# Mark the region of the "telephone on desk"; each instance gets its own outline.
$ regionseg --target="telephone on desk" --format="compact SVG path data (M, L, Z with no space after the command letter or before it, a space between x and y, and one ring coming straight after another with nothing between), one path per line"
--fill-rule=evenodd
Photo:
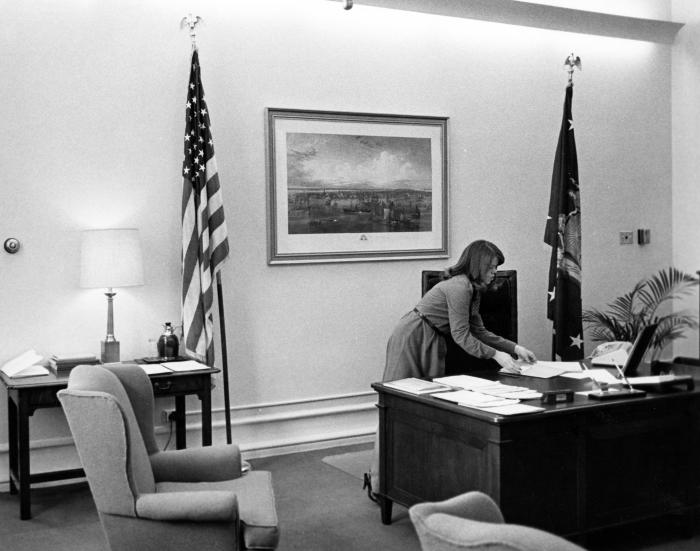
M612 367L616 366L624 366L629 356L629 352L632 347L632 343L623 341L611 341L599 345L590 355L592 365Z

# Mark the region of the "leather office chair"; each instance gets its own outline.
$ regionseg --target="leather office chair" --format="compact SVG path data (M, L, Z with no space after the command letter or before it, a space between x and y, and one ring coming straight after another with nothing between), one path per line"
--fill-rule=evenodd
M584 551L582 548L560 537L541 530L520 525L506 524L498 505L488 496L482 492L472 491L441 502L423 503L412 506L409 510L409 515L418 535L423 551L456 551L461 550L486 551Z
M110 550L190 550L194 548L212 550L275 549L280 538L270 473L262 471L249 472L242 476L240 451L237 446L231 445L160 451L155 440L153 423L154 401L152 386L146 373L138 365L110 364L102 366L76 366L71 373L67 388L59 392L58 396L67 418L99 515Z

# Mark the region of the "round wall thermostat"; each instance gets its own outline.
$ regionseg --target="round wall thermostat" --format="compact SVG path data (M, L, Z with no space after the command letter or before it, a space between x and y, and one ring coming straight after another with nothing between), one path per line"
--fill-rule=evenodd
M7 253L13 254L17 252L20 248L20 243L18 239L14 238L9 238L4 241L4 248Z

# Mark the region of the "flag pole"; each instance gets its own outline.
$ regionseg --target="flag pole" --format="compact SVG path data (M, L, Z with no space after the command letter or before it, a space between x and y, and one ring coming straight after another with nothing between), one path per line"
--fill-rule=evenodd
M216 281L220 330L220 336L222 360L223 382L223 387L225 407L226 434L227 444L232 444L230 405L227 349L226 340L225 319L223 299L223 293L221 279L220 270L216 270ZM193 16L191 13L181 19L180 25L181 29L188 28L190 36L192 48L192 55L194 56L197 50L196 37L196 26L204 21L200 16ZM226 243L226 256L228 253L228 246Z
M225 407L226 434L227 444L232 444L231 425L230 402L229 391L228 368L225 323L223 296L220 271L217 271L216 276L220 329L221 352L222 356L223 384Z
M581 64L580 57L576 56L573 52L565 59L564 65L565 69L568 73L568 78L567 87L573 87L573 74L577 66L580 71L581 69ZM551 360L556 360L556 354L557 344L556 333L554 332L552 333L551 356Z
M580 218L580 208L578 196L578 175L573 128L570 111L573 86L573 74L576 68L581 69L581 59L572 52L564 61L564 68L568 73L563 116L554 164L550 202L544 240L551 248L547 316L552 322L552 345L551 354L552 360L560 359L566 360L583 352L583 331L580 318L580 225L578 229L578 245L574 242L571 249L567 244L569 234L576 231L576 226ZM572 315L567 304L572 300L578 303L578 315ZM569 254L569 263L563 263L561 255ZM571 339L571 343L564 346L563 342L567 337ZM579 348L578 352L572 348Z

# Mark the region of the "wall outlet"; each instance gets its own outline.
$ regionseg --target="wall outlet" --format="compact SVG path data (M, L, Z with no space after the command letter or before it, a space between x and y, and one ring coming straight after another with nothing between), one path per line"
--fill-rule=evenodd
M631 231L621 231L619 234L620 244L623 245L629 244L633 244L633 232Z

